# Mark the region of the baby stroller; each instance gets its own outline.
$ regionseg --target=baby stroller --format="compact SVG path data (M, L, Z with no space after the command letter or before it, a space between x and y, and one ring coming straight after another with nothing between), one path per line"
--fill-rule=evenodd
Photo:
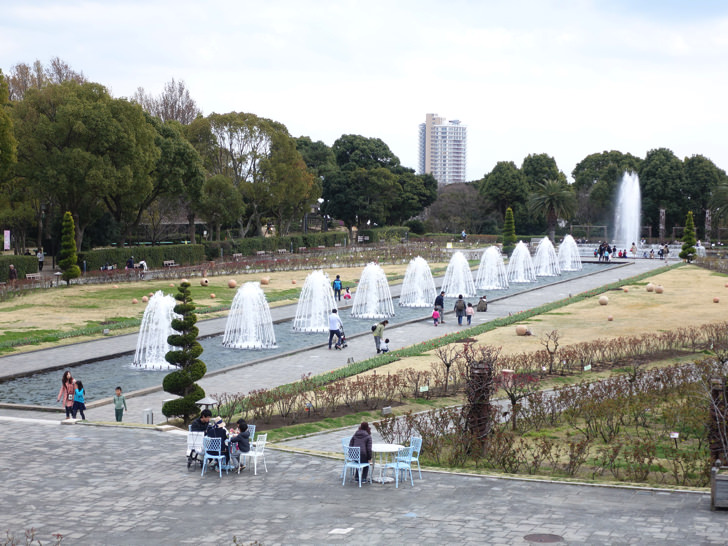
M344 331L342 327L341 332L341 337L335 345L335 349L340 350L345 348L349 346L346 340L346 336Z
M204 432L200 431L192 431L189 425L187 440L187 465L188 471L194 464L198 464L202 467L204 457L203 448L203 442Z

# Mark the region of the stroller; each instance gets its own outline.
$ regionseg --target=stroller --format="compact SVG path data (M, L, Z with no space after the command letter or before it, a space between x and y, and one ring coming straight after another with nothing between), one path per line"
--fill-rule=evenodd
M335 349L340 350L345 348L349 346L346 340L346 335L343 328L341 328L341 337L335 345Z
M189 425L187 439L187 465L188 471L194 464L198 464L202 467L204 457L203 448L203 443L204 431L192 431Z

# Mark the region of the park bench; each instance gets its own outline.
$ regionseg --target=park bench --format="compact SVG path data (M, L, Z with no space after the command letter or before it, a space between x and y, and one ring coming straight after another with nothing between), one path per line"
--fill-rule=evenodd
M316 248L319 250L322 250L326 248L325 245L320 245Z
M335 242L334 247L342 247L342 243L336 243Z
M235 253L231 255L233 260L235 262L242 260L243 254L241 253Z
M164 261L163 262L163 266L166 267L175 267L179 265L177 264L176 264L174 260L166 260Z
M40 280L41 278L41 274L39 273L27 273L24 277L28 280Z
M284 254L287 253L287 249L279 249L276 251L280 254Z
M259 251L258 251L255 253L259 256L263 256L267 253L263 250Z

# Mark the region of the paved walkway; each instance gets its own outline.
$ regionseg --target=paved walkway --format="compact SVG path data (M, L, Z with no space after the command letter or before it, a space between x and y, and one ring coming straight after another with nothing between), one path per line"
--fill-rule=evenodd
M179 434L103 427L34 424L32 435L39 441L19 454L15 448L0 451L0 477L3 481L5 510L0 511L0 533L10 532L22 544L24 530L34 528L43 545L53 543L52 534L61 533L67 545L232 544L235 536L240 544L385 544L530 544L524 537L531 534L555 534L569 544L633 544L648 545L725 544L728 533L728 513L710 511L708 494L662 492L533 482L424 472L422 479L395 489L393 485L341 486L339 461L274 451L267 451L268 472L219 475L187 471L184 454L185 438ZM28 424L0 420L4 438L27 438Z

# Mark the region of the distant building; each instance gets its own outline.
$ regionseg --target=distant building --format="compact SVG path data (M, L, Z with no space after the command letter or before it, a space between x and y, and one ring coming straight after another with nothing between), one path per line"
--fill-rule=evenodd
M467 127L458 120L448 120L435 114L426 114L426 122L419 125L419 174L432 174L437 180L440 185L466 182Z

